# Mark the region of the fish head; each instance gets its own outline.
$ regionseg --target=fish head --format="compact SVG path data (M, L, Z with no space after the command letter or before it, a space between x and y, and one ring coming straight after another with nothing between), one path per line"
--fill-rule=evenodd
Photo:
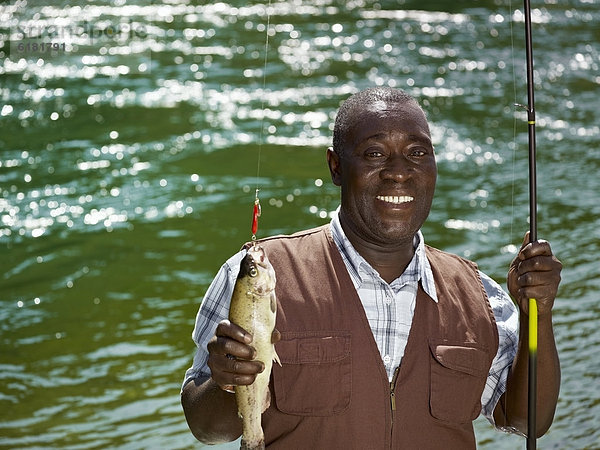
M243 259L241 263L238 279L246 277L251 291L255 294L262 296L268 294L274 290L276 282L275 272L267 256L263 247L255 244L249 248L246 255Z

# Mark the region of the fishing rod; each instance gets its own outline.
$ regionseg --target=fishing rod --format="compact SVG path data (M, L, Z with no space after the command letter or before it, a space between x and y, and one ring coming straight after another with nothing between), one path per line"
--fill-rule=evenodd
M526 55L526 66L528 99L527 110L529 155L529 190L530 212L530 230L529 241L533 244L537 239L537 190L536 167L536 147L535 128L534 85L533 62L530 0L524 0ZM527 450L536 449L536 434L537 359L538 323L537 302L535 298L529 298L528 348L529 352L528 359L528 409Z

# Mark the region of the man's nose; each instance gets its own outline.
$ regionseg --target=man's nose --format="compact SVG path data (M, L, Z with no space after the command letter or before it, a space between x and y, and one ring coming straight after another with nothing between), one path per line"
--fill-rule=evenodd
M390 179L397 182L403 182L411 176L413 171L412 165L409 159L402 154L397 154L388 158L385 165L380 173L381 179Z

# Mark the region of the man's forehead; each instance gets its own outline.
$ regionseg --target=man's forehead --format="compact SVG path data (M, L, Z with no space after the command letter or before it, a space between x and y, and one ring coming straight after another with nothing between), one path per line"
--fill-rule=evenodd
M409 112L418 112L424 116L421 107L415 102L410 101L408 102L393 102L382 100L375 100L373 101L362 105L354 111L355 116L372 115L404 115Z
M415 136L420 135L429 138L430 134L429 125L424 112L416 102L388 102L381 100L375 100L356 109L350 125L348 129L348 133L353 136L353 139L358 139L360 134L362 140L367 135L371 135L393 129L396 130L404 130Z
M358 123L368 120L394 119L403 120L410 119L411 121L424 122L424 125L428 127L426 116L420 106L415 102L389 102L382 100L375 100L367 104L364 104L354 110L353 118L352 122L354 126Z

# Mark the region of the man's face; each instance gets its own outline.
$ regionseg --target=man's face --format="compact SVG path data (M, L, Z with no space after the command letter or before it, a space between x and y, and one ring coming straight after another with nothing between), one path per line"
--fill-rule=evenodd
M341 220L344 227L349 228L354 235L374 245L392 245L411 240L428 216L433 198L437 174L436 162L427 121L421 109L415 103L395 104L378 102L367 107L357 114L346 138L346 143L341 156L329 151L328 159L334 184L341 186Z

